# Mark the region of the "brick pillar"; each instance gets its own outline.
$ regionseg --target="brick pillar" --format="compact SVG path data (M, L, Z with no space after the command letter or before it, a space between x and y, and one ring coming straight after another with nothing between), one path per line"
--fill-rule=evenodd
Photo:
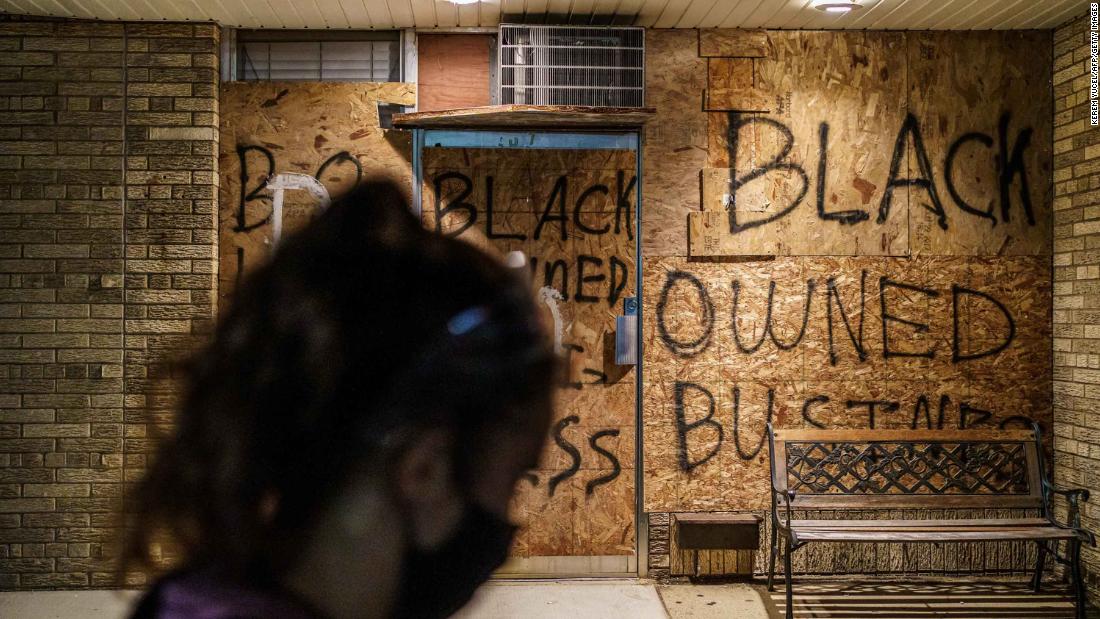
M217 252L218 29L213 25L127 23L126 169L125 352L125 476L128 483L139 480L153 445L151 430L167 430L175 400L173 386L168 380L171 365L187 352L198 337L210 331L215 315Z
M148 415L144 414L145 390L163 366L160 362L188 344L188 336L207 332L214 312L214 281L216 249L217 29L211 25L139 24L23 19L0 15L0 589L105 587L115 584L111 551L126 477L134 480L145 460Z
M80 22L0 22L0 82L0 264L0 527L0 588L78 587L101 583L90 574L104 571L98 559L109 533L109 514L118 507L122 477L122 358L123 26Z
M1084 526L1100 534L1100 128L1089 126L1088 19L1087 14L1056 29L1054 36L1054 181L1055 185L1054 294L1054 352L1055 478L1058 485L1091 488L1094 499L1084 508ZM1100 553L1086 547L1084 557L1091 601L1095 604L1100 590ZM1064 504L1058 507L1064 517Z

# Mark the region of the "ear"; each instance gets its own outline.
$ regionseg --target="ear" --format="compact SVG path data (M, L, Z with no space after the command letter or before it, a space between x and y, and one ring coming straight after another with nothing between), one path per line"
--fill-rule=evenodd
M396 469L396 484L407 513L413 538L410 542L423 549L434 548L449 537L457 526L464 510L459 490L455 485L452 457L454 440L451 431L435 429L425 432L399 456Z

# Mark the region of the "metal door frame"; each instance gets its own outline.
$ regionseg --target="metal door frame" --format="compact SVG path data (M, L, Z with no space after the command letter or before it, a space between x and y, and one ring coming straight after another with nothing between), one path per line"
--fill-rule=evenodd
M446 129L412 128L412 201L414 213L422 220L423 152L424 147L500 149L595 150L628 150L635 154L635 280L639 327L636 331L637 362L635 366L635 448L634 452L635 502L635 555L543 557L520 558L499 575L506 577L564 577L568 576L631 577L646 577L648 570L648 522L643 507L642 413L643 358L643 262L641 238L642 207L643 133L641 128L597 131L551 130ZM616 565L625 557L626 570Z

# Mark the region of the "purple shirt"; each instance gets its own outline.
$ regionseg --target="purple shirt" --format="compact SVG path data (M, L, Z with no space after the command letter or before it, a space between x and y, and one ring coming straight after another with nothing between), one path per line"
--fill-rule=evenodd
M141 599L131 619L318 619L322 616L312 611L304 604L281 592L256 589L221 581L203 573L185 573L166 577L159 582Z

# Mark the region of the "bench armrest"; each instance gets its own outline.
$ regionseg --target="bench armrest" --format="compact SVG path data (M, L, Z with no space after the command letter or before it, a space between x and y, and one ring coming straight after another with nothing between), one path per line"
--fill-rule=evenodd
M1092 546L1096 545L1095 536L1090 532L1081 528L1080 515L1080 503L1089 501L1090 495L1090 490L1082 488L1060 488L1045 479L1042 482L1045 497L1048 508L1048 517L1057 525L1077 531ZM1068 506L1068 523L1064 524L1056 522L1049 510L1050 499L1052 495L1060 495L1066 498Z
M792 509L791 504L797 493L793 490L788 490L782 491L772 488L772 501L773 523L781 529L787 529L792 519ZM780 497L784 501L785 507L785 521L780 518L778 510Z

